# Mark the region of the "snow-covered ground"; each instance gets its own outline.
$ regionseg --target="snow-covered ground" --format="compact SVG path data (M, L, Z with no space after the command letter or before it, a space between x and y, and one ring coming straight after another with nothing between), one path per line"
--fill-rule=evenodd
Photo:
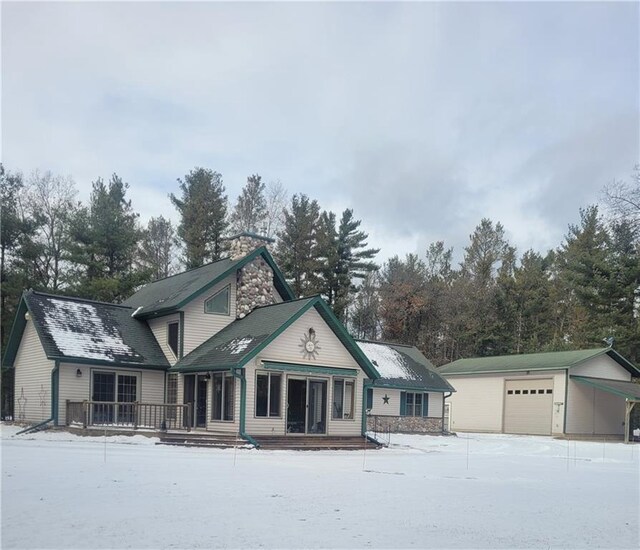
M609 442L568 442L548 438L474 434L451 437L393 435L390 449L362 452L308 452L192 449L155 446L155 439L141 437L84 438L57 432L15 437L16 427L2 426L2 548L530 548L639 548L639 447Z

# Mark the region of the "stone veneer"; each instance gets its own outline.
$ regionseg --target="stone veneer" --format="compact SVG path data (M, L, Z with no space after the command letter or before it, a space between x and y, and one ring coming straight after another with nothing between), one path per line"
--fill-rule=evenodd
M270 266L260 256L237 271L237 278L236 311L237 318L243 318L255 308L275 303L275 290L273 286L273 272Z
M265 246L269 249L269 247L274 241L273 239L247 233L242 233L229 239L229 257L233 260L239 259L249 254L258 248Z
M236 300L236 317L241 319L257 307L271 304L276 302L275 290L273 286L273 270L260 256L237 271ZM248 233L242 233L229 239L229 256L233 261L245 257L256 249L264 246L268 248L274 241L270 238Z
M385 432L389 431L393 433L443 433L443 418L438 418L422 417L369 415L367 418L367 431Z

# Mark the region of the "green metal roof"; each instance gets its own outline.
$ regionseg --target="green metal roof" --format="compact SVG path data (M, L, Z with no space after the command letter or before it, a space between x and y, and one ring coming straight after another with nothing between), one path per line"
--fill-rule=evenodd
M579 382L625 398L634 401L640 401L640 384L628 381L622 381L606 379L578 376L572 375L570 378Z
M594 349L551 352L461 359L440 367L438 372L445 376L452 375L517 372L522 371L536 371L568 369L589 359L606 354L635 376L640 375L640 370L632 363L611 348L598 348Z
M236 368L240 368L250 360L282 333L296 320L312 307L314 307L368 376L375 379L379 376L377 372L333 314L322 298L317 296L256 308L244 318L235 321L210 338L175 364L170 370L176 372L193 372Z
M141 319L167 314L179 310L186 304L259 256L271 267L274 273L274 286L284 299L289 300L295 297L292 291L286 282L282 273L265 247L260 247L243 258L236 260L225 258L209 264L149 283L122 303L137 310L135 317Z

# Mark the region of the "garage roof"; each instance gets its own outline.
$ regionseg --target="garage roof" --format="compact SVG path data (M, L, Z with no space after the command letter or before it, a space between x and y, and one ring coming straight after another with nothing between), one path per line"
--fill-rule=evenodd
M579 376L572 375L571 379L575 380L581 383L595 387L602 390L628 399L632 401L640 401L640 384L632 382Z
M598 348L594 349L524 354L477 358L461 359L440 367L439 372L443 375L477 374L528 371L568 369L585 361L605 354L613 359L634 376L640 376L640 370L632 363L611 348Z

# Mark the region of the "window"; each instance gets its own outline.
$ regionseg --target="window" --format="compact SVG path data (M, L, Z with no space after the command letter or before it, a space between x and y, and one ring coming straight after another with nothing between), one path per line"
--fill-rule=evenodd
M229 315L230 309L230 285L229 285L206 300L204 306L204 311L208 314Z
M280 412L281 381L282 377L281 374L271 373L258 373L256 380L256 411L255 413L257 417L280 417Z
M400 416L427 416L428 406L428 393L401 392L400 409Z
M123 374L112 372L104 372L94 371L92 378L93 385L92 394L93 405L92 412L94 424L133 424L135 420L135 408L133 404L137 399L137 376L132 374Z
M334 419L354 419L354 380L334 379L332 417Z
M174 355L178 358L179 350L179 322L172 322L167 324L167 342Z
M370 411L373 407L373 389L371 388L367 388L366 399L366 409Z
M167 404L177 404L178 388L178 374L169 374L167 378L167 395L166 400ZM177 413L177 407L167 407L167 418L172 420L176 419Z
M235 379L231 373L213 373L212 410L212 420L233 421L234 417Z

